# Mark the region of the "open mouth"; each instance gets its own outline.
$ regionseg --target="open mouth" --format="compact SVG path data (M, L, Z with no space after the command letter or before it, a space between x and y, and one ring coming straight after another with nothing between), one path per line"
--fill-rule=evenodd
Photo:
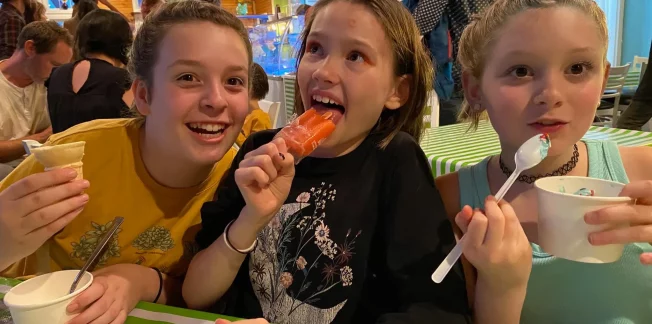
M193 132L202 137L207 138L216 138L222 135L226 129L226 125L222 124L195 123L186 123L186 127Z
M346 110L345 107L335 100L331 98L324 96L317 95L313 95L311 99L311 107L321 114L323 114L327 112L331 112L332 116L332 120L336 125L339 120L345 113Z

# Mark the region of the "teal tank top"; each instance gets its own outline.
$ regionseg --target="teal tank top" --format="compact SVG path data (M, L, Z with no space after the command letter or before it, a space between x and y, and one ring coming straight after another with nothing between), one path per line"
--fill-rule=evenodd
M639 257L642 252L652 252L652 244L630 244L626 246L622 257L619 261L608 264L591 264L569 261L546 254L538 245L532 243L533 255L533 266L528 285L527 294L521 318L521 324L652 324L652 266L645 266L640 263ZM589 166L588 171L589 177L625 183L629 183L616 143L586 140ZM459 170L460 206L468 205L474 208L483 208L485 197L491 194L487 176L488 157L479 164Z

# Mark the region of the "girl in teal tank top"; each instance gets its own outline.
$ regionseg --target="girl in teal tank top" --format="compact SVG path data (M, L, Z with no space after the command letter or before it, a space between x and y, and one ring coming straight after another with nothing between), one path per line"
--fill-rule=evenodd
M454 193L460 211L454 221L464 235L463 249L466 260L478 271L471 286L478 323L550 323L609 324L652 323L652 179L652 147L618 147L613 143L581 140L591 124L605 88L610 66L607 62L607 31L604 13L593 0L497 0L464 30L458 57L464 73L465 100L462 114L475 126L486 111L499 137L502 153L457 173L458 193ZM589 264L560 259L545 253L537 244L538 203L533 183L536 179L551 175L583 176L620 182L627 185L621 194L637 200L636 206L611 207L586 214L583 220L589 224L630 223L627 228L589 234L586 240L595 245L625 243L626 247L622 257L616 262L607 264ZM499 205L492 197L515 169L514 155L522 143L539 133L549 133L552 144L547 157L537 166L524 172Z

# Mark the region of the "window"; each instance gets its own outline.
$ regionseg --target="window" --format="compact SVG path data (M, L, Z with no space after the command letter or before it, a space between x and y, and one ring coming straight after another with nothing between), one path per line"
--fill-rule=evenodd
M624 0L595 0L596 2L605 13L607 21L607 25L609 34L609 40L607 56L608 61L615 65L619 65L620 63L623 25L624 7Z

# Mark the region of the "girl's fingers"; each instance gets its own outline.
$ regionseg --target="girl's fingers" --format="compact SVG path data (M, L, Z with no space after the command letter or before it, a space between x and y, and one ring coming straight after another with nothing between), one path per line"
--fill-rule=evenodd
M645 265L649 265L652 266L652 253L648 252L649 253L645 253L641 254L640 258L640 262Z
M642 205L619 205L605 208L587 213L584 217L586 223L591 225L608 224L612 223L615 224L620 224L627 223L633 225L637 225L652 224L652 206Z
M652 242L652 225L640 225L638 226L630 226L608 230L600 232L594 232L589 235L589 242L593 245L621 244L636 243L648 243Z
M493 196L489 196L485 201L485 213L488 221L486 234L484 243L490 250L497 249L502 244L505 227L505 219L501 209Z
M261 169L257 167L253 167L249 168L238 168L235 172L235 176L236 182L240 184L248 187L259 188L266 188L269 186L270 180L269 176Z
M10 200L16 200L45 188L63 184L71 181L75 179L78 173L74 169L68 168L64 168L62 169L56 169L51 171L30 175L18 181L7 189L11 188L11 190L5 190L4 192Z
M473 214L473 209L469 206L467 205L463 207L463 209L456 215L455 220L455 222L462 232L462 233L466 233L468 231L468 227L472 218Z
M503 241L512 242L519 240L523 236L525 235L522 227L514 210L510 204L504 201L498 202L498 204L504 216L505 226L505 231L503 235Z
M21 219L21 228L25 230L26 234L31 233L56 221L72 212L84 207L89 200L89 196L86 193L68 198L59 202L55 202L32 212Z
M652 205L652 180L648 180L644 181L635 181L628 184L624 187L619 196L629 197L635 199L637 199L637 203L645 205Z
M79 196L85 189L89 188L90 184L87 180L76 180L54 186L41 189L16 200L16 211L25 216L36 211L72 197ZM45 225L42 221L38 223L30 224L31 229ZM33 222L30 218L27 222Z
M239 168L260 168L263 172L267 174L268 178L272 181L277 177L278 172L276 167L272 159L272 156L268 155L260 155L256 156L253 156L249 158L242 160L239 165Z
M476 209L473 214L470 224L469 224L467 233L465 235L466 239L465 240L466 244L475 249L477 249L482 246L485 239L488 223L487 217L480 211Z
M83 206L57 219L51 223L47 225L37 229L28 234L27 235L28 239L40 242L44 242L55 234L61 230L83 211Z

